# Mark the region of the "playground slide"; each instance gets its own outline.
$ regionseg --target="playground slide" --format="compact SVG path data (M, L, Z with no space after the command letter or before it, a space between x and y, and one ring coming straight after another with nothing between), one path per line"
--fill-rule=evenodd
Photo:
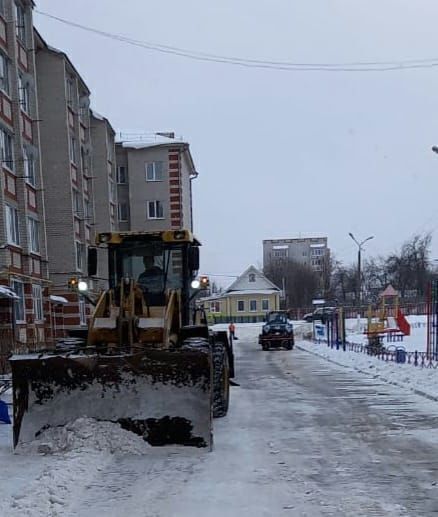
M411 329L410 325L403 313L402 313L400 309L399 309L397 313L396 322L397 320L398 327L402 333L406 336L410 336Z

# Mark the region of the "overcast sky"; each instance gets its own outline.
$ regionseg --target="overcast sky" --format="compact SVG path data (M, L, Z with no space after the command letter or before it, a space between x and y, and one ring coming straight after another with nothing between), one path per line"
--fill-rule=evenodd
M262 265L262 239L315 235L328 236L330 249L345 262L355 260L356 250L347 233L351 231L359 238L376 235L367 247L367 254L375 255L392 251L415 232L433 230L433 257L438 259L438 156L431 153L431 146L438 143L438 69L369 73L290 72L241 68L230 65L200 62L129 46L60 24L35 13L35 24L48 43L66 51L92 91L92 107L109 118L116 130L174 131L189 141L199 173L194 192L195 232L204 244L202 270L209 273L239 273L250 264ZM438 2L434 0L174 0L158 1L138 0L36 0L37 9L86 25L137 39L213 53L258 59L324 63L438 58Z

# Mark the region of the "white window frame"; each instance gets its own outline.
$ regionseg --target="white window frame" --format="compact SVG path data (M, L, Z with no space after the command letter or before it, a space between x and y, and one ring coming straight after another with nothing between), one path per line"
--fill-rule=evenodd
M245 300L237 300L236 306L237 308L237 312L245 312ZM239 308L239 304L242 304L243 305L243 309L241 309Z
M79 313L80 325L82 326L86 326L87 324L86 304L86 303L85 299L81 296L79 298Z
M213 313L219 313L221 312L220 305L220 301L214 301L210 302L210 312Z
M26 19L26 13L24 7L21 3L17 2L15 4L16 28L16 35L21 42L25 45L27 32Z
M12 290L16 293L19 298L14 301L14 316L16 323L26 323L25 299L24 288L24 283L20 280L13 278L11 281L11 286ZM17 318L17 314L20 309L20 317L22 313L22 318ZM17 287L20 286L20 288Z
M163 202L159 200L156 200L152 201L147 201L147 219L152 220L161 220L165 219L164 214L164 209ZM157 215L157 212L159 212L159 207L161 207L161 215ZM153 209L151 212L151 207L153 207Z
M109 185L109 198L110 202L115 204L117 201L117 188L116 184L113 180L113 179L109 177L108 179Z
M34 157L29 148L25 147L23 148L24 170L24 174L26 182L31 186L36 187L35 163Z
M2 128L0 128L0 139L1 161L3 166L12 172L14 171L14 148L13 137L9 132Z
M69 144L70 162L74 164L75 165L77 165L77 142L76 138L72 135L70 135Z
M19 74L19 98L20 106L23 111L28 114L30 113L30 93L28 84L25 85L23 82L23 78L21 74Z
M261 302L262 311L269 311L269 299L262 299ZM264 306L266 305L266 307ZM266 301L266 304L265 303Z
M82 272L84 267L84 245L79 241L75 241L75 257L76 267L77 271L78 271Z
M0 52L0 90L4 92L8 97L10 94L10 75L9 60L7 56L2 52Z
M75 78L69 75L66 79L66 98L68 106L71 108L74 106L75 82Z
M253 283L256 282L256 277L255 273L250 273L248 279L249 283Z
M257 312L257 300L249 300L249 312ZM251 306L254 301L255 305L255 308L253 309L252 310Z
M44 321L43 299L42 286L37 284L32 284L32 298L34 318L35 322L40 322Z
M29 249L31 253L40 254L40 222L33 217L28 216L28 227Z
M121 222L128 222L129 220L129 216L128 203L118 203L118 211L117 209L118 221ZM125 213L123 213L122 207L124 207L125 211Z
M74 215L79 216L80 216L82 208L81 198L80 193L77 189L72 189L72 193L73 209Z
M117 184L126 184L128 183L127 178L128 177L127 172L127 167L123 165L124 166L117 166L116 176ZM123 174L119 171L123 170L124 172Z
M5 205L6 213L6 220L7 240L8 244L20 246L21 242L20 238L19 217L18 209L15 207L7 204Z
M164 164L165 162L157 160L158 161L146 162L145 165L145 176L147 182L157 182L164 181ZM160 164L161 171L157 171L157 164ZM162 177L156 177L160 175ZM148 174L151 172L153 174Z

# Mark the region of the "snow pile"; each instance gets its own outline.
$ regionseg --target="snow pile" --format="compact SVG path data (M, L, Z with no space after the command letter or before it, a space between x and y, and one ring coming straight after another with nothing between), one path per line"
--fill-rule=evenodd
M122 429L119 424L105 421L100 421L90 418L80 418L64 426L49 428L43 431L34 441L21 445L19 449L25 453L34 452L46 454L73 451L77 452L87 450L103 452L141 455L145 453L150 449L150 445L139 436L132 432Z
M339 365L351 368L397 386L408 389L416 393L438 401L438 369L423 367L384 361L366 354L333 349L324 344L317 344L307 341L302 341L298 344L299 348L313 353Z

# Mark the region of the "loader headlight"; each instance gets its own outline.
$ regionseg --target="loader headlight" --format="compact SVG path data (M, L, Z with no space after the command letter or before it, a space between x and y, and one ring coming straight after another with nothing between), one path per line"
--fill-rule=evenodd
M270 331L270 327L269 325L265 325L263 328L263 333L269 333Z
M289 324L287 324L286 327L285 326L287 332L290 333L293 331L293 326Z
M200 281L197 279L196 279L191 282L191 287L194 289L199 289L201 284L200 285Z
M82 292L87 291L88 289L88 283L86 281L82 280L78 282L78 290Z

